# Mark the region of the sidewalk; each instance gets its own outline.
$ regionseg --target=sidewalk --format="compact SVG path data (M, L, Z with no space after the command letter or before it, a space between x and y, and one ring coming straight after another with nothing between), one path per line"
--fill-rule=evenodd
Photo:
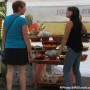
M90 77L82 77L83 87L89 87L90 88ZM61 89L49 87L42 87L37 90L59 90ZM34 87L35 86L27 86L27 90L35 90ZM20 87L18 86L13 86L13 89L11 90L20 90ZM0 90L6 90L6 88L0 86ZM86 90L90 90L90 89L85 89Z

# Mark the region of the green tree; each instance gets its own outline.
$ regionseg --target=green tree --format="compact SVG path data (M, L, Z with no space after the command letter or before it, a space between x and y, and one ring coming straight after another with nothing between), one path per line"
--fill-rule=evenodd
M5 16L5 3L4 2L0 2L0 17L2 20Z
M6 5L8 0L4 0L4 2L0 2L0 18L3 19L5 18L6 14Z

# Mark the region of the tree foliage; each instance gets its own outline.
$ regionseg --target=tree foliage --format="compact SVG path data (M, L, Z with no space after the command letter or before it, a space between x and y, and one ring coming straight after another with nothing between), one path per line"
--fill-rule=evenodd
M3 19L5 18L6 12L6 4L8 0L4 0L4 2L0 2L0 18Z

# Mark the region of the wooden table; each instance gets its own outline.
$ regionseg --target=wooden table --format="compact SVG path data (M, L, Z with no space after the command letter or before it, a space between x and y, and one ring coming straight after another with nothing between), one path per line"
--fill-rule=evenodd
M34 66L35 70L35 82L34 80L35 85L35 89L39 88L41 86L50 86L59 87L61 84L61 86L66 84L64 83L55 83L57 84L52 83L40 82L40 80L39 80L42 74L44 74L46 71L46 65L64 65L64 60L50 60L47 58L48 59L40 60L36 60L35 58L34 63L35 68ZM70 76L71 74L72 83L75 84L74 77L73 79L74 75L72 71L71 69Z

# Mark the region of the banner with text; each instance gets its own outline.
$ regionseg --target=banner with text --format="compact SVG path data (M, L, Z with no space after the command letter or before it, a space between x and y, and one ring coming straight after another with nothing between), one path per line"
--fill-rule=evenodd
M29 14L33 15L34 21L55 21L59 22L68 21L68 18L66 18L66 11L68 6L31 6L30 8L30 6L26 8L26 15ZM89 22L90 22L90 6L75 6L79 8L80 12L80 13L82 16L82 21Z

